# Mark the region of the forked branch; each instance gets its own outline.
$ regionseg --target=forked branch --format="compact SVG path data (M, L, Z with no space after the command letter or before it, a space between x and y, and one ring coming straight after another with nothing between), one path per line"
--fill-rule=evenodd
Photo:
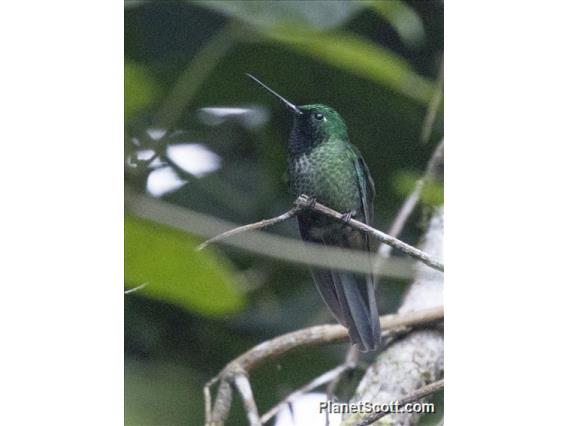
M204 386L206 422L207 426L218 426L223 425L228 416L232 400L232 388L236 387L243 398L248 417L251 424L260 424L258 412L248 380L248 375L253 369L266 362L297 348L347 341L348 337L347 329L340 324L310 327L283 335L259 344L232 361L213 379ZM411 327L424 326L443 320L443 307L439 307L405 314L389 315L382 316L380 320L384 332ZM210 389L215 383L220 383L213 408ZM267 413L262 419L266 419L274 413Z

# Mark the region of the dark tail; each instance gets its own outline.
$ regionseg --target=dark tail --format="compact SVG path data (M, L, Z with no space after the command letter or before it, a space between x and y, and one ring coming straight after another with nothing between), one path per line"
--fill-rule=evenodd
M348 329L351 342L362 352L373 351L379 348L380 342L380 326L373 282L370 276L357 275L352 273L329 270L315 269L312 273L316 287L324 300L338 321Z

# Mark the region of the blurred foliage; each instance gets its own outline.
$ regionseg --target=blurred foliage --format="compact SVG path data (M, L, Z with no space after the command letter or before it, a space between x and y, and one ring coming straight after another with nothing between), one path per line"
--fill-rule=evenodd
M146 287L143 295L178 305L204 315L216 315L235 312L243 307L244 299L236 281L236 274L222 257L213 255L211 251L196 251L197 242L187 234L149 222L126 216L125 221L125 281L127 286L135 287L144 283L151 284Z
M292 122L287 112L243 74L252 73L297 104L321 102L337 108L348 124L351 140L363 153L377 186L374 226L387 230L400 205L424 169L432 150L443 135L443 118L437 114L428 143L419 142L425 115L435 90L443 52L443 5L441 1L307 1L125 1L125 178L128 189L154 195L170 203L238 223L248 223L284 212L292 202L283 176L286 168L286 140ZM127 204L125 222L125 287L147 286L125 296L125 422L132 425L203 424L202 385L233 358L263 340L285 332L332 320L314 288L307 268L255 256L222 245L201 254L194 251L198 238L129 215ZM260 409L267 410L276 400L342 360L345 344L292 354L253 373L252 382ZM380 312L394 312L408 282L381 279L378 288ZM422 201L426 205L443 202L442 182L427 184ZM420 237L420 211L416 212L400 238L413 244ZM200 147L189 165L172 155L171 147ZM207 120L201 108L226 107L241 111ZM291 220L269 231L298 238L297 225ZM246 424L240 405L235 403L229 424ZM178 181L171 189L154 192L165 175ZM206 168L207 158L196 155L204 150L219 158L219 164ZM139 161L158 155L150 164Z
M227 16L237 18L248 24L268 30L288 24L307 27L317 30L330 29L344 23L363 8L369 6L368 2L355 1L341 2L330 2L314 1L306 2L290 0L284 0L271 2L269 8L264 2L232 0L218 0L214 1L202 0L196 0L195 4L221 12Z
M156 99L158 91L157 85L150 75L147 68L131 63L125 63L124 69L125 91L125 100L124 104L126 121L132 115L150 106L152 101Z
M359 37L354 37L348 34L337 32L331 34L321 33L314 37L313 32L307 32L297 28L292 27L272 32L270 37L313 58L317 58L329 64L363 77L368 78L426 105L433 95L433 86L431 82L414 73L405 61L393 54Z
M385 49L362 38L343 32L321 32L320 30L332 28L342 24L362 9L371 6L391 23L406 40L416 40L422 29L421 22L414 12L402 2L374 2L370 1L324 2L281 1L271 3L271 8L261 2L247 1L197 1L199 5L223 12L227 16L236 18L252 25L267 37L309 56L323 61L329 65L338 67L378 82L420 102L427 103L432 96L433 88L431 83L414 72L403 59Z
M165 363L150 367L146 363L133 361L126 364L125 387L128 391L125 394L125 404L127 408L125 415L125 425L129 426L152 425L180 425L187 424L187 419L192 418L203 408L200 400L193 395L189 398L187 392L188 383L197 388L201 385L196 380L194 372L176 364Z

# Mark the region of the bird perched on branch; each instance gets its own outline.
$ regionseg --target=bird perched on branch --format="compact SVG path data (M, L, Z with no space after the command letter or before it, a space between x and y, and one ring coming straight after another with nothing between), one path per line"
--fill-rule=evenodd
M350 143L346 124L340 115L328 106L320 104L297 106L284 98L252 75L247 75L277 98L293 114L293 125L288 144L288 171L291 192L296 196L304 194L337 211L345 213L343 224L308 209L297 216L302 240L324 245L370 252L369 236L349 227L348 222L352 217L367 224L371 224L373 212L374 184L366 164L357 148ZM369 263L369 274L363 275L334 269L312 268L311 272L317 289L338 322L348 329L351 342L362 352L377 350L380 343L380 326L372 274Z

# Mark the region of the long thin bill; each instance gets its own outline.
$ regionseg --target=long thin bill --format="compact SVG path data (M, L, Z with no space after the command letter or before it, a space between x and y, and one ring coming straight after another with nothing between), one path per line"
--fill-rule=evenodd
M269 92L275 96L291 111L295 114L300 115L304 114L302 112L297 106L290 102L263 83L255 77L250 74L246 73L247 76L249 77Z

